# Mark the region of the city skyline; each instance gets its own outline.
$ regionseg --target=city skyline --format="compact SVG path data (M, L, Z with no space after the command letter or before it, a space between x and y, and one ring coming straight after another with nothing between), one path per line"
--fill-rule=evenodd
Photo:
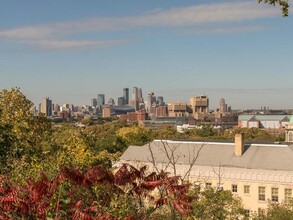
M117 103L117 98L123 96L122 88L143 88L143 98L151 91L157 96L163 96L165 102L176 101L188 101L190 97L198 95L208 95L211 108L218 107L219 98L223 97L234 109L247 108L259 108L264 105L273 108L293 108L292 95L293 49L293 30L289 28L293 25L293 20L289 11L289 18L283 18L280 8L258 3L254 0L240 1L184 1L160 2L153 0L142 2L128 0L121 3L117 1L86 1L68 0L60 1L54 0L41 2L34 0L25 3L14 0L3 0L0 4L0 19L5 22L0 22L0 89L15 87L20 87L22 92L37 105L47 95L55 103L70 103L78 105L90 104L90 100L100 94L106 94L106 101L112 97Z
M265 108L270 109L280 109L278 110L285 109L293 109L291 108L275 108L269 105L261 105L251 108L248 107L238 108L233 107L227 98L223 96L216 99L210 99L210 96L204 93L192 95L187 98L187 96L183 99L177 99L173 98L166 101L165 97L153 91L149 92L144 92L143 88L139 88L142 92L142 103L147 104L148 100L148 97L150 93L155 97L158 98L163 98L165 105L172 102L185 103L188 105L190 104L190 99L195 97L198 96L205 96L209 99L208 103L209 101L210 110L214 110L223 108L232 107L232 109L261 109ZM118 100L123 97L123 105L127 105L131 106L131 103L126 104L125 102L124 104L124 98L123 96L118 94L115 98L109 96L109 97L104 93L100 93L95 95L97 96L95 97L91 97L88 101L87 99L86 103L78 104L70 102L59 102L53 99L48 96L47 97L43 97L43 99L49 98L51 99L53 104L64 105L64 104L68 104L76 106L90 106L95 107L95 104L93 104L93 100L97 101L97 106L107 105L109 100L109 99L113 99L115 103L115 106L120 106ZM103 96L103 100L101 105L98 104L98 99L102 96ZM134 87L128 88L123 88L122 93L123 93L125 89L138 89L135 85ZM224 104L226 101L226 107L221 107L223 101L224 99ZM36 107L42 102L36 103L33 102ZM130 101L135 99L131 98ZM133 93L129 94L133 96ZM177 91L172 91L175 92ZM265 92L267 91L262 91Z

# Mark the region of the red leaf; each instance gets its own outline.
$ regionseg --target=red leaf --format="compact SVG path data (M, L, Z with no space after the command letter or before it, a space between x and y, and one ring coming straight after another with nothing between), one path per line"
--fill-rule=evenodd
M168 201L168 199L166 198L160 198L160 199L156 201L156 207L162 206L163 205L167 203Z
M184 215L188 214L187 213L179 203L175 200L173 200L173 202L175 209L180 213L178 214Z

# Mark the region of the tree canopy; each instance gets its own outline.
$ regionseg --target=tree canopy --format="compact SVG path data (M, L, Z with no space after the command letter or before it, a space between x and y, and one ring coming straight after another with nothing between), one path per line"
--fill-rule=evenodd
M287 17L289 13L289 4L287 0L258 0L259 4L260 3L262 2L267 3L274 6L277 4L278 5L281 7L282 13L284 17Z

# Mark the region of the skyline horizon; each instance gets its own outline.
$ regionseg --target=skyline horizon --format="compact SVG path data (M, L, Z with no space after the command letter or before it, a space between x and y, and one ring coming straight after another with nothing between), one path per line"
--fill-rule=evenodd
M41 103L43 98L48 97L54 103L59 105L68 104L72 104L75 106L81 106L86 105L90 106L92 98L97 98L98 94L105 94L105 105L111 97L115 100L115 105L117 105L117 99L123 96L123 88L129 88L129 100L133 99L132 98L132 89L135 87L141 88L144 101L146 101L146 97L149 92L153 92L155 97L162 96L166 105L170 102L184 102L188 104L191 97L203 95L209 97L210 109L217 109L219 106L219 99L224 98L227 104L233 108L231 109L260 109L263 107L267 107L270 109L293 109L293 106L284 107L274 104L266 102L263 102L264 104L259 103L259 105L252 106L252 105L249 106L244 102L231 103L229 100L229 95L235 95L235 93L241 93L243 98L245 98L245 92L243 95L243 91L249 92L247 91L253 92L257 91L261 93L274 92L275 89L258 89L254 90L248 89L197 89L205 92L192 93L192 90L184 90L179 92L175 90L171 91L167 90L164 91L160 90L156 90L162 92L160 93L155 90L147 91L142 87L138 86L134 86L130 87L121 87L120 96L116 94L117 95L112 96L107 93L99 92L92 96L85 94L76 95L70 96L74 98L75 96L82 97L85 102L65 101L71 99L63 98L48 95L40 97L36 100L31 99L30 96L25 93L22 88L18 87L31 102L36 106ZM293 87L288 89L282 89L285 93L293 92ZM169 92L173 93L173 98L167 97L169 96L165 94L171 93ZM209 90L212 96L208 94ZM262 93L257 95L262 96ZM220 90L222 93L218 93ZM240 103L243 106L239 106ZM234 92L233 94L230 92ZM217 93L217 95L214 94Z

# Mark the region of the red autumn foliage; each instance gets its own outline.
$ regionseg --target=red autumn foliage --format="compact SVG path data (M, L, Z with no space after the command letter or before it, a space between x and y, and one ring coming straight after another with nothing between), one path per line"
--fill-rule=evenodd
M123 164L115 174L108 170L98 166L93 167L83 172L74 168L63 168L53 180L49 180L43 172L40 179L36 181L30 178L27 179L24 184L19 184L12 181L6 176L0 177L0 219L28 218L35 219L46 219L50 217L54 219L70 219L87 220L96 219L101 220L106 219L115 220L121 217L111 213L111 203L114 195L119 196L127 195L137 199L141 202L145 199L154 201L155 206L154 210L165 205L170 205L181 215L188 215L190 208L189 204L193 198L186 195L189 185L178 183L179 177L169 177L166 173L162 172L158 174L154 172L147 175L147 167L144 166L138 169L128 164ZM157 189L161 192L159 197L154 196L153 189ZM127 216L126 219L140 219L134 214ZM97 187L103 191L100 195L95 191ZM140 218L147 218L147 216L143 217L141 212Z

